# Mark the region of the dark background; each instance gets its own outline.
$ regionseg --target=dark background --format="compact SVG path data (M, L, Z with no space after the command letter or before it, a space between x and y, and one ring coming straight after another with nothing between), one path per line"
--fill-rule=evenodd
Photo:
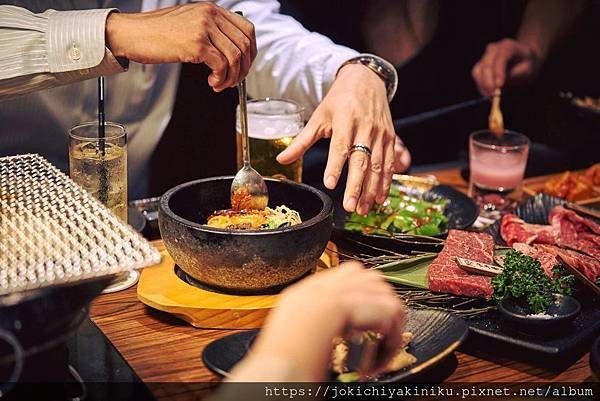
M600 55L598 44L600 37L600 1L590 1L588 7L556 45L543 66L536 80L527 86L504 92L502 106L506 127L527 134L534 142L545 144L541 151L532 152L528 169L530 175L583 167L600 160L600 116L577 112L558 96L561 91L570 91L578 95L600 96ZM471 67L479 60L487 43L516 35L525 2L518 0L445 0L441 1L438 27L431 42L416 57L400 68L398 92L391 105L394 119L480 96L470 76ZM151 192L156 195L179 183L198 178L235 173L234 111L237 101L235 89L216 95L206 84L208 72L202 65L183 65L173 117L153 158ZM406 129L399 133L411 151L415 168L423 171L429 164L465 160L468 133L487 126L488 105L481 105ZM367 50L356 28L362 14L363 0L282 0L282 12L295 16L309 29L325 34L337 43L349 46L359 51ZM322 173L319 167L305 172L306 179L316 181Z

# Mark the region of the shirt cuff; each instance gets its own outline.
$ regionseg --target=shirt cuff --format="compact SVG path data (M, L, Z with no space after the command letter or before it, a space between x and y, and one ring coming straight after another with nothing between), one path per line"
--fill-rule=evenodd
M324 69L323 73L324 95L328 92L336 77L338 69L340 68L342 64L348 60L358 56L359 53L351 49L339 46L337 47L340 48L330 54Z
M51 73L64 73L86 75L92 74L92 68L94 75L108 75L125 71L127 67L126 63L122 65L105 46L105 28L107 16L118 9L100 9L53 12L48 16L48 28L46 32L46 41L49 67ZM96 71L97 68L103 71Z

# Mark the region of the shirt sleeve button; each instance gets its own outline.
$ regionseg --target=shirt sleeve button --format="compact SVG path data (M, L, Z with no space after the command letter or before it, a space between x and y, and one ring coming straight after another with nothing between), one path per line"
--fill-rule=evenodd
M81 50L74 44L73 43L69 52L69 56L73 61L77 61L81 59Z

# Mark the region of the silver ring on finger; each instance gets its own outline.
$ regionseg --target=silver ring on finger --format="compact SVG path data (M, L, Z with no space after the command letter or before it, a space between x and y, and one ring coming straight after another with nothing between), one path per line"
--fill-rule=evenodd
M348 156L349 154L349 156L353 153L357 151L365 153L369 158L372 154L372 153L371 149L367 146L361 143L353 145L349 150Z

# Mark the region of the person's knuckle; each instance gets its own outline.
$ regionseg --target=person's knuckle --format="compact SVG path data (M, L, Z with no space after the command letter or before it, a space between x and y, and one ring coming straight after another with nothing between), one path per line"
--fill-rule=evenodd
M380 174L382 171L382 165L380 161L372 161L370 165L370 169L373 173L378 174Z
M350 184L349 187L349 192L351 196L353 196L357 197L360 195L362 187L362 183L359 182L359 183Z
M216 63L215 62L216 69L220 71L224 71L228 68L228 64L227 60L223 57L218 57Z
M349 148L346 144L340 143L336 143L334 146L335 152L340 155L340 159L341 158L344 160L348 158L349 152Z
M235 65L239 63L242 57L242 52L238 49L236 48L231 51L231 56L230 54L231 60L231 64Z
M243 37L241 41L241 49L243 53L247 53L250 51L251 45L251 41L247 37Z
M503 38L505 39L501 40L500 44L505 47L513 47L511 46L515 43L514 42L512 39L508 38Z
M351 157L351 158L350 162L352 167L364 173L367 170L368 166L368 162L366 157L362 155L357 154L355 157ZM357 153L359 152L355 152L355 154Z
M200 6L204 13L212 17L215 17L219 12L219 8L212 2L203 2Z
M392 160L393 161L386 162L384 166L384 172L389 175L394 173L394 161Z

